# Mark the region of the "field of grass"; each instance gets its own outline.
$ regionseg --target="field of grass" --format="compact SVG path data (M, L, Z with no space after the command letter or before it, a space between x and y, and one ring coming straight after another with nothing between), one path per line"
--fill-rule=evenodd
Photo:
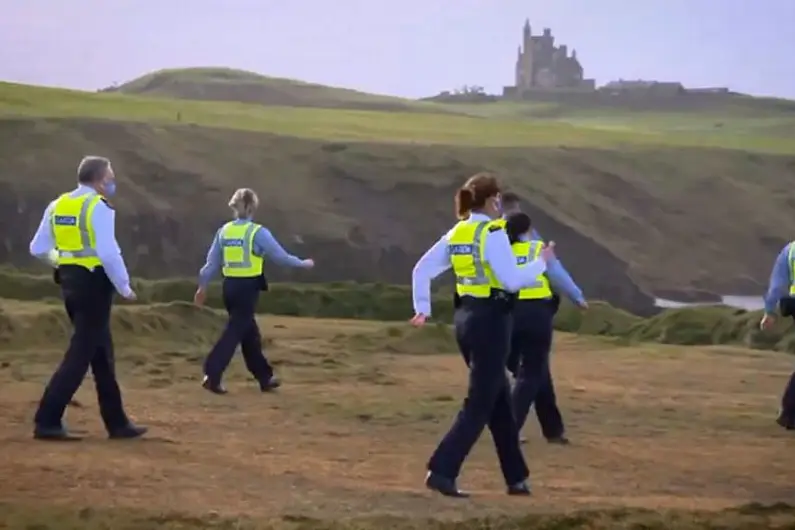
M489 435L484 435L465 467L460 483L475 494L471 500L459 502L429 494L422 486L425 461L459 405L467 376L447 330L433 327L417 332L404 323L267 316L261 318L268 354L285 384L276 394L259 394L236 358L227 377L230 395L213 396L200 389L201 361L223 322L221 314L183 304L119 306L114 321L118 368L129 414L152 429L145 441L113 443L104 439L91 384L88 380L67 412L67 424L86 438L78 444L31 444L30 419L42 386L60 356L66 337L60 310L42 303L2 300L5 316L36 327L6 326L0 352L0 436L3 446L0 473L0 527L11 530L202 529L343 530L610 529L669 528L674 530L788 528L794 524L792 473L785 455L793 438L773 423L778 394L792 366L787 355L722 346L685 348L648 344L618 345L600 338L558 334L553 368L572 446L562 447L544 444L533 419L528 423L526 452L532 472L534 498L516 499L505 496Z
M150 98L112 93L91 93L4 83L0 83L0 116L27 117L90 118L162 124L179 124L262 132L294 137L337 141L430 144L488 147L518 147L522 146L616 148L666 146L740 149L764 153L795 154L795 138L772 134L745 136L733 134L698 134L688 130L658 130L641 119L626 123L620 128L605 128L603 124L592 126L586 121L577 123L504 117L499 119L486 119L464 115L294 107L263 106L255 104ZM631 127L632 122L641 127Z

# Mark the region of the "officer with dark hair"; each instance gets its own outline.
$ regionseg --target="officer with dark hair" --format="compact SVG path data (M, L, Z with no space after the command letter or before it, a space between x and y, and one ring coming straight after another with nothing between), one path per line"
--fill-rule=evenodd
M529 472L520 448L518 432L510 403L510 387L505 370L510 338L511 309L516 291L531 284L545 269L545 262L554 256L552 245L542 250L536 259L521 269L517 266L504 230L494 219L499 216L500 188L494 175L482 173L470 178L456 194L456 214L460 221L430 248L414 267L412 281L415 315L411 321L414 326L422 326L430 315L431 280L452 267L456 278L455 335L462 355L470 370L468 393L453 425L429 460L425 486L446 496L463 497L468 496L457 488L456 481L464 461L487 424L492 434L509 495L530 495L530 488L527 482Z
M549 443L565 445L569 443L560 411L557 405L550 365L550 355L553 333L553 320L560 301L555 299L554 291L563 291L575 304L584 309L588 306L580 290L556 258L548 262L546 272L538 277L535 283L519 292L513 315L514 319L510 353L507 365L516 378L512 394L512 401L518 427L522 428L531 407L535 404L536 412L544 436ZM506 221L506 230L519 266L532 261L541 250L544 242L532 238L534 233L529 216L520 212L510 214Z
M115 236L115 213L107 199L115 194L115 176L109 160L103 157L87 156L80 163L77 174L78 186L74 191L64 194L49 204L30 244L30 254L56 268L55 277L61 288L66 310L74 329L67 352L45 389L35 416L34 438L45 440L79 440L77 436L70 434L62 423L63 415L90 367L93 374L102 420L111 439L137 438L147 432L147 428L134 425L125 413L115 371L114 353L110 327L110 316L114 291L130 301L137 297L130 286L130 279Z
M760 323L760 329L768 329L775 324L776 316L776 306L780 307L781 316L795 318L795 242L790 242L779 253L773 267L770 277L769 285L765 298L765 311ZM778 425L787 430L795 430L795 372L793 372L785 388L781 401L781 406L776 421Z

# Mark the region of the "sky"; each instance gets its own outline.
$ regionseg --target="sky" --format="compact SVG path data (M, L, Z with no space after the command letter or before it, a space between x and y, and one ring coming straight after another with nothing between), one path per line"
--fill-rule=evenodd
M688 87L727 86L739 92L795 98L795 0L400 0L57 0L0 0L0 80L92 90L129 80L157 69L196 66L227 66L265 74L406 97L422 97L468 85L484 86L489 93L499 93L504 85L513 85L514 65L525 19L529 17L534 35L549 26L557 42L576 49L586 75L601 84L620 78L681 82Z

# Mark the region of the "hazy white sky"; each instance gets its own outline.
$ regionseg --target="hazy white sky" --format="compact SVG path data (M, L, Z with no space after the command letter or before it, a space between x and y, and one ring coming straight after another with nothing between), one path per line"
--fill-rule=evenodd
M535 34L550 26L558 42L575 48L588 76L602 83L618 78L681 81L687 86L727 86L742 92L795 98L795 0L403 0L399 2L375 0L0 0L0 80L90 89L101 88L161 68L195 66L226 66L374 92L419 97L467 84L483 85L492 93L513 82L514 61L524 19L529 17Z

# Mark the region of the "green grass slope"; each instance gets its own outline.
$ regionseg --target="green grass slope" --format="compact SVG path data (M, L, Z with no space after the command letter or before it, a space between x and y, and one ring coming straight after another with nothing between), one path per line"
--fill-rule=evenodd
M444 108L432 104L393 97L370 94L354 90L309 83L291 79L269 77L242 70L205 67L201 68L167 69L154 72L115 87L107 88L104 92L131 95L194 100L238 102L272 106L337 108L367 110L422 112L445 112Z
M766 279L771 259L788 237L788 217L795 200L790 181L795 173L795 139L786 136L740 135L727 131L703 134L675 132L654 125L652 133L634 129L607 131L597 126L509 117L284 107L130 96L117 93L97 94L0 83L0 205L9 217L2 223L19 229L4 231L0 260L19 266L31 266L26 247L46 202L72 185L75 163L88 152L112 157L120 179L118 234L135 274L151 276L195 274L214 230L227 216L226 201L236 186L253 186L264 200L259 217L290 250L317 258L318 268L309 274L274 270L276 279L318 281L348 280L407 283L414 260L451 223L452 193L465 177L483 168L497 171L508 185L523 196L537 226L546 237L557 240L565 264L590 295L637 312L648 312L651 300L646 292L695 290L737 294L757 292Z
M200 101L130 96L114 93L91 93L5 83L0 83L0 115L32 117L75 117L165 124L180 124L271 133L300 138L338 141L456 145L479 147L588 147L593 148L694 147L736 149L775 154L795 154L795 139L776 135L739 136L731 133L699 134L694 132L647 128L627 128L611 130L585 123L575 124L552 120L490 119L474 116L449 114L351 110L347 109L249 105L244 103Z
M730 345L795 353L795 329L789 320L781 320L772 330L761 332L757 326L762 314L718 306L666 310L650 318L637 317L603 302L595 302L585 313L569 304L563 304L555 320L556 330L587 335L596 335L618 340L620 344L644 342L684 345ZM406 286L340 282L325 284L273 284L269 292L260 298L258 311L276 315L321 318L343 318L405 322L412 313L410 289ZM135 281L135 289L140 299L134 304L120 302L114 317L114 327L120 335L130 334L165 333L188 341L218 331L224 320L217 314L195 308L189 303L195 291L195 281L187 278L151 281ZM61 307L59 289L49 277L0 271L0 346L40 340L44 344L49 340L66 338L69 331L68 320ZM453 309L450 291L441 289L434 296L434 322L451 323ZM212 283L207 298L208 308L223 309L220 286ZM388 343L405 333L391 330L378 344ZM420 334L439 338L438 329L432 326ZM38 339L30 336L33 329L46 330ZM26 305L18 302L47 302L50 307L43 309L41 304ZM449 346L450 336L445 333L443 341Z

